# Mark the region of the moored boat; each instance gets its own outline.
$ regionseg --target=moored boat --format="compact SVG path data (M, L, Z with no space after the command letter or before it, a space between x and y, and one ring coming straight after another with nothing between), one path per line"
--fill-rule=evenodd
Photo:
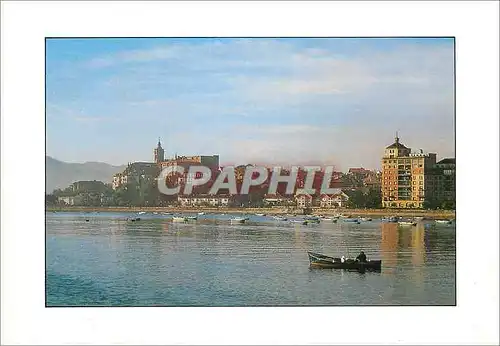
M234 218L229 221L232 223L241 223L241 224L246 222L247 219L245 218Z
M387 222L394 223L398 222L398 219L400 218L393 216L389 216L391 217L383 217L382 220L383 222Z
M172 221L177 223L182 222L186 222L187 220L187 218L185 217L174 217L173 216Z
M193 221L197 220L197 216L189 216L185 218L187 221Z
M330 269L352 269L364 271L364 270L379 271L381 270L382 260L369 260L365 262L361 262L356 260L347 258L343 260L339 258L327 256L321 254L310 252L308 252L308 255L311 268Z
M320 223L320 218L318 217L312 216L308 216L310 217L305 217L304 220L305 221L309 223Z
M417 224L416 222L412 221L400 221L397 223L401 226L405 226L407 227L412 226L416 226Z
M355 218L346 218L342 220L345 222L359 223L358 224L360 223L359 220L360 219Z
M254 215L259 216L261 216L262 217L267 215L262 213L258 213Z
M274 219L277 221L288 221L288 218L284 217L275 216Z
M303 225L315 224L319 224L320 222L320 220L318 219L310 218L306 218L302 220L299 220L300 223L301 221Z
M334 219L330 217L321 217L320 220L323 221L333 221Z
M372 218L367 217L363 217L362 219L361 217L361 221L367 222L372 221Z
M446 224L448 225L452 223L452 222L453 221L444 219L442 220L435 220L435 223L440 224Z
M198 215L205 215L205 212L199 212Z

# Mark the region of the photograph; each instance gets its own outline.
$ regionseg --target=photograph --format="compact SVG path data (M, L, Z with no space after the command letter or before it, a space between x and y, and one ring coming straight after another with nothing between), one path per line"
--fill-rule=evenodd
M283 37L279 36L125 37L68 37L45 37L45 307L284 307L457 306L457 301L456 160L455 36Z

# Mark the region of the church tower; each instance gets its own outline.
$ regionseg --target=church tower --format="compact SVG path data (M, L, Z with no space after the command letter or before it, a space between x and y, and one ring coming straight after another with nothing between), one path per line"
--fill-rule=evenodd
M161 145L160 138L158 140L157 146L154 150L154 162L156 163L160 163L164 161L164 150Z

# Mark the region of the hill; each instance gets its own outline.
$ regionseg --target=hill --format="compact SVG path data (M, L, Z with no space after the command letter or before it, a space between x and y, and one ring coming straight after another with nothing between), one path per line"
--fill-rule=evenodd
M114 174L121 172L127 167L125 165L119 166L115 166L100 162L68 163L57 160L49 156L46 156L46 193L51 193L54 189L59 188L64 189L74 182L84 180L97 180L102 181L105 183L110 183Z

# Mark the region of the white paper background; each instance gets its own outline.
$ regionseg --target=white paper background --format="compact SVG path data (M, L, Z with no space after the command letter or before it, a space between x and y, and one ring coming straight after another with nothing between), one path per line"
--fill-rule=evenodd
M181 343L186 344L349 344L401 343L410 344L498 344L498 246L499 242L498 205L498 72L498 3L437 2L391 2L305 3L293 2L259 3L198 2L175 3L89 2L53 3L2 2L1 62L2 82L2 181L1 282L2 344L122 343L133 344ZM44 308L44 36L384 36L396 36L457 36L457 178L458 182L457 245L457 307L273 308ZM352 323L362 315L367 324Z

